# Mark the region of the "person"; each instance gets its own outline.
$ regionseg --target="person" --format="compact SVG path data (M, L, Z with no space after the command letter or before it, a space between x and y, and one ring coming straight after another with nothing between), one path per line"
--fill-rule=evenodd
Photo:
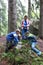
M36 36L35 36L31 34L26 38L30 41L30 43L31 47L34 52L39 56L41 55L41 51L36 48L37 42L38 44L37 40Z
M5 52L9 52L7 51L12 48L12 47L17 45L20 40L20 36L21 38L20 34L20 30L18 29L15 30L17 31L9 33L6 37L6 48ZM9 45L9 46L8 47L8 45Z
M29 21L27 15L25 15L24 17L24 21L23 19L21 26L22 30L22 37L24 40L25 33L28 32L30 24L30 19Z

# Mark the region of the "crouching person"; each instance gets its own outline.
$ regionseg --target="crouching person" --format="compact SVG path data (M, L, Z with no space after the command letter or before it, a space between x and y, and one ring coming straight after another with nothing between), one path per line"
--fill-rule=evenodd
M28 39L30 41L32 50L39 56L41 55L41 51L36 48L37 42L37 40L35 36L29 36Z
M6 48L5 52L9 52L7 51L12 48L12 47L17 45L20 40L19 36L20 37L19 33L20 35L20 30L18 29L15 30L17 31L9 33L6 37Z

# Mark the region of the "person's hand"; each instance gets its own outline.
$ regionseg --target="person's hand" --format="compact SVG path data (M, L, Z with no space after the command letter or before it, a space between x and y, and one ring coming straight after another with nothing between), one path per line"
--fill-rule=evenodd
M29 27L27 27L27 30L29 30Z
M22 37L22 36L19 34L18 36L21 41Z

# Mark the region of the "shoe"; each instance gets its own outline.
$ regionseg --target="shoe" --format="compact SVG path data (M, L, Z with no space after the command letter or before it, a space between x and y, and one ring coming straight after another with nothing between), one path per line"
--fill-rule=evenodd
M36 54L39 56L42 54L41 51Z

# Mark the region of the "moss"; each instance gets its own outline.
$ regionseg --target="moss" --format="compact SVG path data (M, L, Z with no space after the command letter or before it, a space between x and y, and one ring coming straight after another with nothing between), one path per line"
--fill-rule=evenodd
M23 47L19 50L15 48L12 49L12 51L10 51L7 53L3 53L2 56L3 60L4 58L8 58L7 59L10 64L13 62L13 63L16 62L17 64L18 65L43 65L43 57L39 56L41 57L37 56L34 52L33 53L29 44L26 43L29 41L26 40L22 40L24 47ZM29 43L30 43L31 42L29 42ZM25 45L26 44L28 45Z

